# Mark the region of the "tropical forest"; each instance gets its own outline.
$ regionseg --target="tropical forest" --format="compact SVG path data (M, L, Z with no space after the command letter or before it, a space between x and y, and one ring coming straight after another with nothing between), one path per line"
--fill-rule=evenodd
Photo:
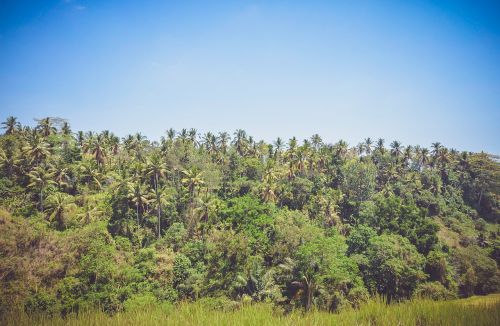
M67 120L55 117L37 118L32 125L22 125L12 115L3 122L0 140L0 321L4 324L133 324L146 321L156 324L255 324L323 325L336 324L495 325L500 321L500 276L498 265L500 261L500 165L498 157L484 152L459 151L435 141L429 147L392 140L367 138L354 145L341 140L329 143L316 134L301 140L292 135L269 142L258 140L244 130L199 133L196 129L166 130L160 140L151 140L137 132L120 138L110 131L75 131Z

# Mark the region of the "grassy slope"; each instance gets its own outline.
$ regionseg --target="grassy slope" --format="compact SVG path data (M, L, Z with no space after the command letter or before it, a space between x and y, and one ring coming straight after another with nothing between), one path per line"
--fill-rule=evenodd
M5 316L6 320L0 320L0 324L13 325L161 325L451 325L500 325L500 294L443 302L420 300L398 304L386 305L378 300L371 301L363 306L358 310L345 311L339 314L332 314L324 312L312 312L305 314L298 312L284 315L269 305L265 304L248 305L233 311L225 311L208 310L199 304L194 303L181 305L173 307L153 307L134 312L127 312L118 314L112 317L100 312L86 313L64 319L54 318L31 319L24 314Z

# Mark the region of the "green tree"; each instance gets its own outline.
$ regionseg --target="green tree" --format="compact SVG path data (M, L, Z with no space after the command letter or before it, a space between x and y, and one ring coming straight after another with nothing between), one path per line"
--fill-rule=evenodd
M416 286L426 278L425 274L423 270L425 259L407 239L399 235L387 234L382 235L371 238L366 252L367 262L368 265L365 271L365 282L370 290L386 296L390 300L397 300L411 297Z

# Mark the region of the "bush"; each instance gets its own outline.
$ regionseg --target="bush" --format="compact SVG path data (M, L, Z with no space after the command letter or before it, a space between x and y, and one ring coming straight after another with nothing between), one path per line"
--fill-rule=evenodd
M428 283L423 283L418 286L415 291L415 296L417 297L430 299L435 300L448 300L457 298L457 295L451 291L447 289L439 282L426 282Z
M133 311L140 310L146 307L151 306L149 307L155 306L158 302L155 296L151 293L145 293L141 294L138 294L133 296L125 301L123 305L126 312L127 311Z

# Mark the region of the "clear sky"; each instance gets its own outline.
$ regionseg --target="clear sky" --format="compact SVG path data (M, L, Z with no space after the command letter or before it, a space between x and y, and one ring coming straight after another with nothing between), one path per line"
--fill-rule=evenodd
M275 1L102 1L67 0L47 1L0 0L0 121L12 114L24 124L33 124L33 118L57 116L69 119L75 130L110 130L121 136L139 131L156 140L170 127L177 129L194 127L200 131L232 131L242 127L257 139L272 140L279 136L304 138L318 132L326 142L334 142L341 138L353 146L367 136L426 146L435 141L462 150L484 150L500 155L500 1Z

